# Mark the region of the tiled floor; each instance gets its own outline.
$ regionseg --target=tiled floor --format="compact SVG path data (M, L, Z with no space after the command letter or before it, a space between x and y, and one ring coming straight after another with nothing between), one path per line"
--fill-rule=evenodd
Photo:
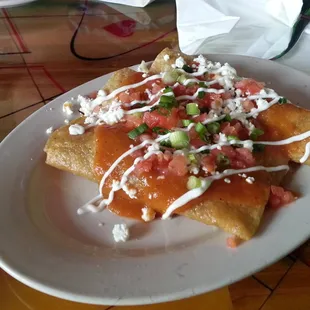
M118 7L84 1L43 1L20 8L4 9L0 10L0 139L4 138L16 125L55 96L96 77L119 68L137 63L142 59L151 60L163 47L175 45L176 40L174 6L163 1L146 9L133 9L128 12ZM229 287L235 309L255 310L288 309L310 309L310 244L306 244L294 253L262 271ZM74 34L78 26L79 30L74 40ZM103 58L95 62L94 58Z

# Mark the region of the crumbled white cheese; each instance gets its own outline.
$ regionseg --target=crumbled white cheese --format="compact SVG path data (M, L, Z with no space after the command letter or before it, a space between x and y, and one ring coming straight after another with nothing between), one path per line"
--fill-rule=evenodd
M86 117L91 115L93 110L93 101L91 99L84 97L78 94L77 101L80 105L80 110Z
M46 134L51 134L53 131L53 127L52 126L46 129Z
M206 71L207 65L205 57L202 55L200 55L196 58L194 58L194 62L198 63L198 72L205 71Z
M225 63L222 67L218 69L218 73L221 73L222 76L227 76L233 79L234 78L237 76L237 73L235 69L227 63Z
M142 77L145 78L148 76L145 72L143 75L142 73Z
M254 183L255 179L254 177L247 177L246 180L247 183L252 184Z
M97 117L93 116L89 116L85 118L84 123L87 124L95 124L97 120Z
M151 199L159 197L158 196L158 194L156 193L151 194L153 193L149 193L148 198Z
M105 97L106 96L106 92L104 90L100 89L97 94L97 96L101 97Z
M156 212L152 209L148 207L144 207L143 209L142 207L142 214L141 218L146 222L152 221L155 218Z
M259 99L256 100L257 108L259 110L264 110L268 108L269 108L269 104L267 100L259 98Z
M243 147L249 149L252 153L253 147L253 141L249 140L246 140L243 145Z
M142 60L140 65L138 67L138 71L141 72L148 73L149 70L145 61L143 60Z
M66 101L63 105L63 109L62 107L63 112L67 114L68 115L72 115L74 112L72 108L73 108L73 103L69 101Z
M65 124L69 124L70 121L67 119L65 119L64 122Z
M235 91L236 97L241 97L242 93L243 92L239 89L236 89Z
M231 98L233 99L228 99L224 100L224 106L225 104L227 108L228 107L233 115L242 113L244 111L242 103L240 98Z
M242 179L243 178L247 178L247 175L243 173L244 174L241 174Z
M163 58L166 62L167 61L170 59L170 56L167 54L165 54Z
M197 165L193 164L191 164L189 168L190 173L195 174L193 175L197 175L199 172L199 167Z
M218 143L219 145L223 145L223 144L227 143L228 139L227 141L227 136L223 133L219 133L219 138Z
M186 63L183 57L181 57L181 56L177 58L175 62L176 67L181 68L182 68Z
M72 124L74 125L70 125L69 130L70 135L80 135L84 134L85 130L86 129L82 126L78 124Z
M125 224L115 224L112 231L113 237L116 243L117 242L126 242L129 238L129 230L127 225Z
M135 146L132 144L129 145L130 149L131 149Z
M224 182L230 184L231 182L232 181L228 178L226 178L225 177Z
M136 195L137 191L138 190L127 188L129 187L125 184L122 188L127 195L132 199L137 199Z
M165 176L163 175L161 175L157 177L157 180L164 179L165 179Z
M98 114L98 116L99 120L109 125L112 125L119 122L124 116L124 110L122 109L120 104L116 102L111 102L113 103L109 106L108 110L105 110L101 109Z
M160 144L155 142L156 143L151 144L147 149L147 152L156 152L160 150Z

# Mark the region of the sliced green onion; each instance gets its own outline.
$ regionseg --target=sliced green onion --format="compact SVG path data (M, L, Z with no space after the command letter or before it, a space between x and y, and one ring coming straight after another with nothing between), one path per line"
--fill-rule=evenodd
M194 121L185 119L183 120L182 121L182 125L185 127L189 126L192 122L193 124L193 122Z
M172 109L172 108L177 106L177 102L174 96L170 96L162 95L160 98L159 105L160 107L168 109L168 110Z
M228 135L230 136L227 136L227 140L229 141L236 140L236 141L241 140L236 136L232 135Z
M179 84L184 84L184 83L187 79L187 77L183 74L179 76L177 80L177 82L181 83Z
M287 98L283 97L281 98L280 98L278 102L281 104L286 104L288 102Z
M205 135L207 132L207 128L200 122L198 122L195 126L195 128L196 132L200 135Z
M135 139L137 137L142 134L150 128L147 126L148 125L144 123L140 125L128 133L128 137L131 139Z
M254 144L253 147L253 152L263 152L265 148L265 145L261 144Z
M188 147L189 143L189 138L186 132L182 131L175 131L170 134L170 141L173 148L180 149Z
M211 134L215 134L219 133L220 129L220 124L217 122L213 122L208 124L207 125L207 129Z
M198 178L194 176L190 176L188 179L187 184L187 188L190 190L201 187L201 180Z
M188 158L191 163L197 163L197 159L195 155L194 154L190 154L189 153Z
M192 68L189 66L185 64L185 66L184 64L182 68L185 72L189 73L193 73L194 72Z
M188 115L199 115L200 113L200 111L197 104L195 103L188 103L186 106L186 111Z
M160 144L162 147L166 147L171 148L171 143L169 139L163 141L161 141Z
M264 134L264 131L258 128L255 128L250 135L250 139L253 140L257 140L258 137Z
M171 71L165 72L163 76L163 81L164 83L170 85L168 84L173 84L178 80L179 74L177 70L173 70Z
M219 153L217 156L217 157L216 161L218 166L221 167L225 167L229 165L230 163L230 161L228 157L222 153Z
M230 122L232 119L230 115L228 114L227 113L223 120L226 121Z
M204 88L208 88L208 86L204 83L206 82L200 82L198 83L199 87Z
M203 99L205 95L205 92L203 91L199 91L198 93L198 97L199 99Z
M153 130L152 131L160 135L162 135L166 134L170 132L169 130L161 127L155 127L151 129Z
M167 88L166 86L163 92L164 93L168 93L172 92L173 94L173 89L172 88L167 86Z

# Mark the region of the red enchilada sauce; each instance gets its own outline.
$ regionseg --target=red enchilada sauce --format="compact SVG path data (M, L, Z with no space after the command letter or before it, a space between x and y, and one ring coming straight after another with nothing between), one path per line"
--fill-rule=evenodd
M174 105L168 108L159 104L154 108L143 113L125 114L121 121L111 126L107 125L97 126L95 130L96 140L95 170L99 181L103 175L119 157L132 147L140 144L144 134L149 139L155 139L159 137L157 129L168 131L183 127L186 120L193 122L195 126L188 131L189 144L193 147L198 148L208 145L219 143L221 135L237 140L260 139L266 141L284 137L279 137L274 133L264 132L263 127L257 119L253 119L251 126L255 126L255 130L251 132L241 121L229 117L213 122L212 126L207 125L211 110L218 108L223 104L223 100L227 100L234 96L231 91L224 91L220 83L204 86L199 83L167 85L160 79L154 79L138 87L128 89L116 95L116 99L122 103L122 108L125 112L138 107L129 103L136 101L148 101L147 105L152 105L166 93L159 91L164 89L171 93L173 98L180 96L196 97L194 101L199 111L194 117L189 111L187 105L193 104L191 100L185 99L181 102L173 101ZM182 155L174 155L175 147L163 146L163 154L170 154L165 167L156 167L164 155L155 155L138 163L134 172L130 174L127 184L130 189L136 190L135 198L131 198L122 190L116 191L113 201L107 206L111 211L121 216L141 219L142 208L147 207L163 214L172 203L188 191L187 184L188 178L191 174L186 164L182 164ZM181 213L185 210L206 201L226 201L233 205L261 206L267 202L270 190L271 177L266 171L255 171L246 176L234 175L229 176L229 181L225 178L213 181L210 187L202 194L176 210L176 213ZM213 149L200 157L201 161L197 178L215 175L226 169L244 169L262 164L267 166L280 165L287 165L288 159L284 147L278 146L269 146L255 155L245 146L236 144L226 145ZM107 198L112 187L112 180L120 181L125 171L133 165L135 155L142 156L146 153L147 146L132 156L128 156L121 161L107 178L102 193ZM243 97L259 93L264 88L263 84L250 79L245 79L234 84ZM132 84L144 80L142 73L137 73L122 81L122 85ZM128 133L141 125L145 125L147 129L140 135L133 139L128 138ZM257 107L255 100L244 99L243 104L244 111L248 112ZM205 82L214 79L214 74L205 75ZM196 95L201 87L214 89L214 91L201 91ZM255 183L244 180L250 176L254 178ZM197 124L205 130L203 134L197 128ZM226 162L224 169L220 160L224 158ZM200 75L199 80L204 80Z

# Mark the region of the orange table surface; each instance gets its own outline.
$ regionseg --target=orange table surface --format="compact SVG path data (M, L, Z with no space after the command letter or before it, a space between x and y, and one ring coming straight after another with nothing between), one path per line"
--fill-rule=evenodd
M41 0L28 5L6 9L0 9L0 141L4 138L11 130L25 118L57 96L85 82L109 72L138 63L142 60L151 60L165 47L175 47L177 43L175 8L174 1L157 0L145 8L137 8L100 3L94 1L60 0ZM307 243L291 255L260 272L239 282L229 286L230 295L227 288L193 298L171 303L137 307L120 307L125 309L231 309L231 298L235 309L258 310L285 309L310 309L310 247ZM85 305L64 301L35 291L18 282L0 270L0 310L47 309L110 309L110 307Z

